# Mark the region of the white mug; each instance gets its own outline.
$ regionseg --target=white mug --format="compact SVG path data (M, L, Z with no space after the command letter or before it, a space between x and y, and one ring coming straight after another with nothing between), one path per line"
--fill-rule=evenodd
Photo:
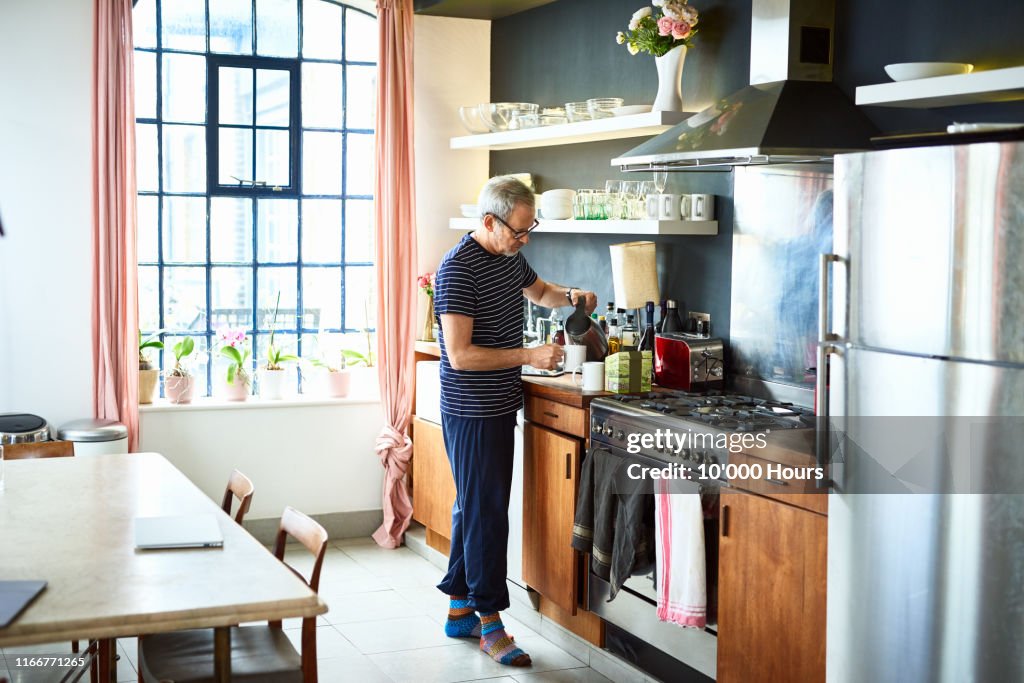
M565 372L572 372L586 360L586 356L587 346L576 344L566 344L564 347L564 363L563 368Z
M655 217L660 220L676 220L680 213L680 209L681 195L670 193L655 195L654 196L657 201L657 214Z
M714 219L714 195L708 194L691 194L691 201L690 220L699 221L709 221Z
M692 195L684 194L680 198L680 210L679 215L682 220L691 220L692 204Z
M583 391L604 391L604 362L585 362L572 371L573 381L576 386L581 386L576 380L576 372L579 371L581 378Z

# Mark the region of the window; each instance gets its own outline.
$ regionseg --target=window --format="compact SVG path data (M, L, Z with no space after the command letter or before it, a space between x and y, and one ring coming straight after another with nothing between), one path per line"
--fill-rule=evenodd
M324 0L139 0L134 11L139 239L140 328L147 334L162 329L165 345L161 365L166 370L173 366L172 345L188 334L197 341L192 364L198 386L209 394L228 365L217 351L216 331L223 325L244 328L252 341L254 369L264 361L276 302L280 293L275 342L306 358L316 352L313 336L324 331L351 335L351 348L365 351L366 329L375 330L373 191L373 135L376 89L376 25L374 16L339 2Z

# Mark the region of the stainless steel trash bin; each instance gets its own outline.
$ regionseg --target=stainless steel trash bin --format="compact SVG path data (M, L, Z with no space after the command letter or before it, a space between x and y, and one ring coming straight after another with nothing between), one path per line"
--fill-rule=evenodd
M59 429L58 434L60 439L74 442L75 456L97 455L128 452L128 434L126 426L122 423L111 420L90 419L74 420L64 425Z

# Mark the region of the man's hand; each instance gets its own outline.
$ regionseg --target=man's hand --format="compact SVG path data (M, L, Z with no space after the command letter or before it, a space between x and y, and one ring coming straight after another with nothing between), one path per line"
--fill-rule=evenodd
M564 352L561 346L553 344L546 344L528 349L529 353L529 365L536 368L546 370L552 370L556 369L558 363L562 361L564 357Z
M595 292L573 289L571 292L571 302L574 307L577 304L580 297L585 297L586 303L586 312L589 314L595 310L597 306L597 298Z

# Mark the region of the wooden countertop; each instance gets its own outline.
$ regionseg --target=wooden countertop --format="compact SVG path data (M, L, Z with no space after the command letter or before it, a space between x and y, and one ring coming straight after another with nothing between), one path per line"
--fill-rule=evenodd
M573 382L571 375L566 374L556 377L530 376L523 376L524 394L541 397L576 407L586 409L594 398L615 395L605 391L584 391Z

